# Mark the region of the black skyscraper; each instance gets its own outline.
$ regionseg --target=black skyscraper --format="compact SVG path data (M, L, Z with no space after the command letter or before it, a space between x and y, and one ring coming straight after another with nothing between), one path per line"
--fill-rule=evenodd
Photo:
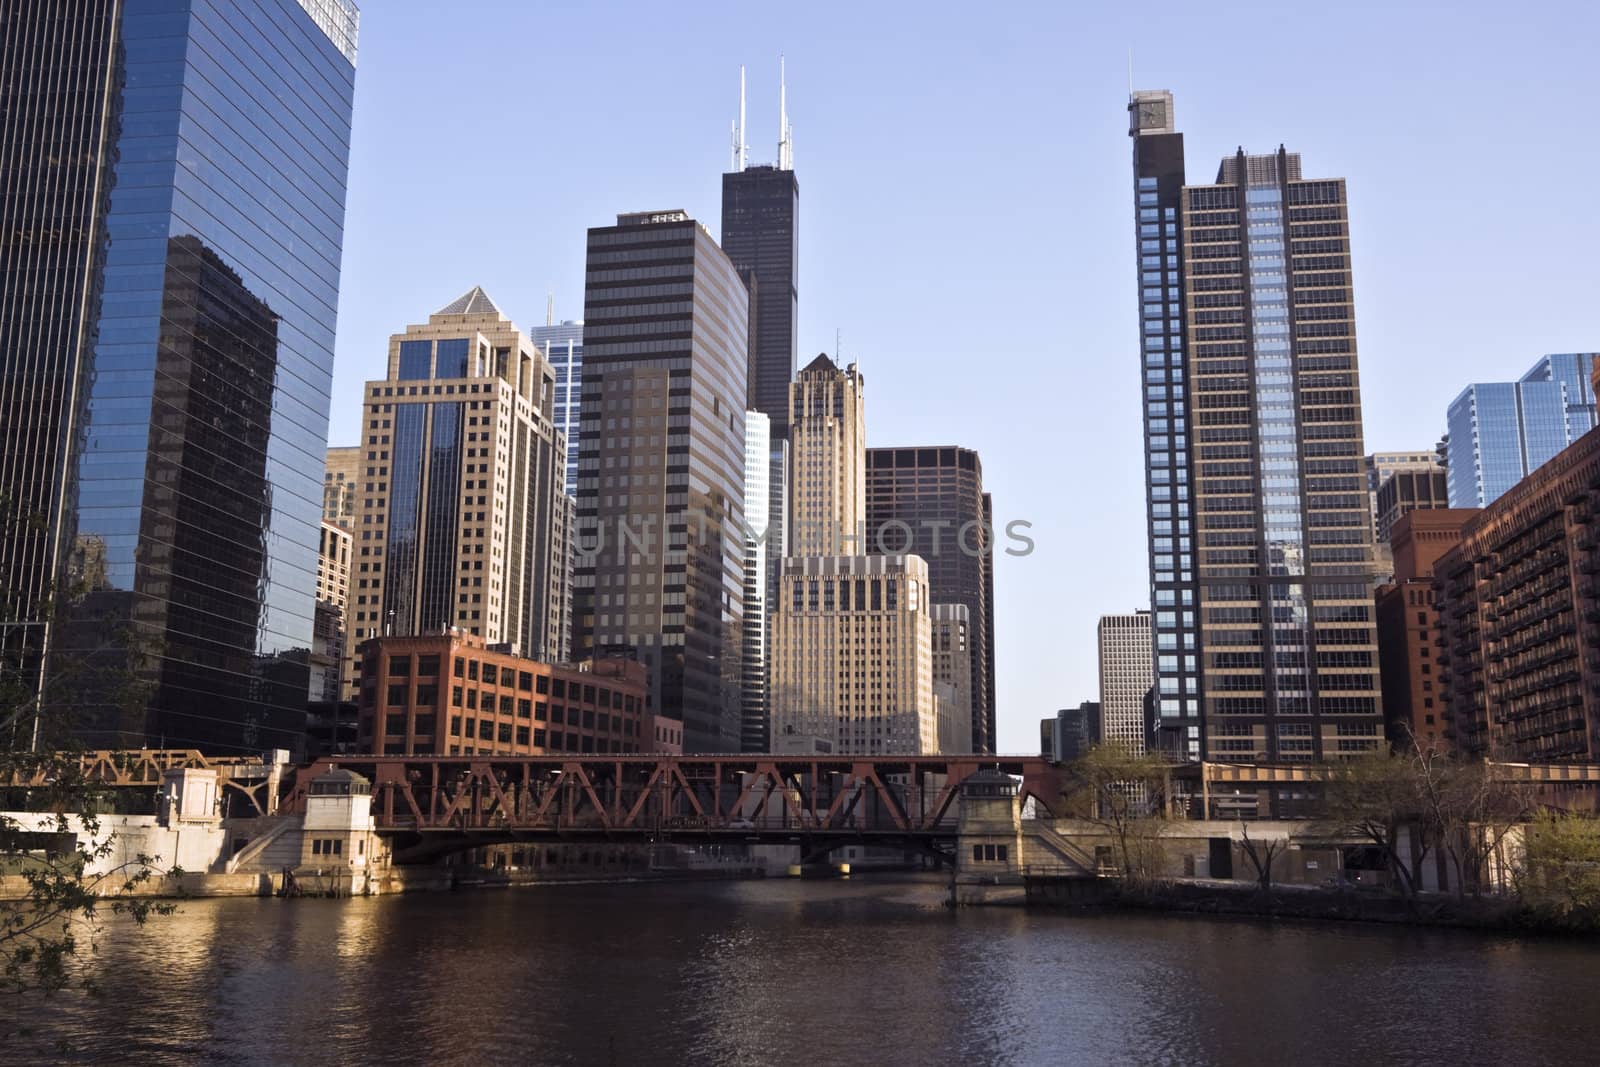
M723 175L721 247L751 288L753 309L749 363L749 407L770 416L772 441L788 440L788 387L796 371L797 257L798 183L792 171L771 166L756 166Z
M578 479L573 644L579 658L623 646L634 648L650 671L652 709L682 722L685 752L735 752L740 748L744 561L744 410L748 291L707 230L680 210L619 215L617 224L589 230ZM639 283L640 277L678 296L669 304Z
M983 490L981 461L975 451L955 447L866 449L866 546L862 551L873 553L913 553L926 559L934 603L963 604L968 608L972 651L972 752L982 753L995 751L994 651L991 607L993 600L992 498Z

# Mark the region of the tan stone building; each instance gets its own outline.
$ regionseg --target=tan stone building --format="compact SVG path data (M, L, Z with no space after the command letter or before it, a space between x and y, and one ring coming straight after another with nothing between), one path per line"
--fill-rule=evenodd
M349 530L325 520L321 524L309 683L309 699L319 701L354 700L354 685L341 685L341 679L348 628L348 602L352 540Z
M569 655L563 639L565 588L568 582L567 519L564 491L566 441L553 425L554 372L532 343L477 287L419 324L391 338L386 378L366 383L359 499L353 545L350 636L345 679L353 685L359 672L354 647L371 636L428 634L456 628L539 660L563 660Z
M936 694L939 698L939 751L942 755L972 752L972 652L970 640L970 614L965 604L937 604L933 606L931 661Z
M938 752L939 738L931 653L933 604L929 603L927 564L918 556L795 557L784 561L772 647L772 734L775 749L787 735L833 740L836 752L879 754L929 754Z
M363 465L362 445L329 447L326 451L323 520L349 529L355 526L360 470Z
M798 374L790 387L791 455L791 525L794 541L789 556L837 556L871 551L858 539L866 518L865 493L865 463L864 380L854 362L842 370L825 354L820 354Z

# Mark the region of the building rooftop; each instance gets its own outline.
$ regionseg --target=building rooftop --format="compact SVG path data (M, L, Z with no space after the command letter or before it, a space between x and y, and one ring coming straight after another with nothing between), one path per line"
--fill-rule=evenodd
M500 310L481 287L476 286L468 292L439 310L435 315L490 315L504 317Z

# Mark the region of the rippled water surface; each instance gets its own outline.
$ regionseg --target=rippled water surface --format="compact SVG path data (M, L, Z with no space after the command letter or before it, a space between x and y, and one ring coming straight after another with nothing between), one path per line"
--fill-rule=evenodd
M84 1062L290 1064L378 1063L703 1064L1486 1064L1593 1063L1600 1059L1600 950L1593 945L1363 926L1286 926L1174 917L1086 916L1007 909L945 910L938 884L872 881L554 887L342 901L196 901L143 930L115 927L99 943L107 987L100 998L59 997L37 1016L41 1032L72 1035L73 1058Z

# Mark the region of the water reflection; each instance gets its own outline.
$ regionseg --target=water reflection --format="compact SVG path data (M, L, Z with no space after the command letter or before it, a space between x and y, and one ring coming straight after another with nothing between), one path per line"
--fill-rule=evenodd
M942 909L938 884L774 883L573 887L348 901L215 901L186 904L181 915L103 943L108 996L92 1002L65 998L52 1003L48 1026L75 1029L84 1059L148 1062L327 1063L830 1063L1275 1064L1329 1062L1586 1062L1600 1033L1589 1010L1600 990L1596 952L1583 945L1368 927L1273 926L1197 919Z

